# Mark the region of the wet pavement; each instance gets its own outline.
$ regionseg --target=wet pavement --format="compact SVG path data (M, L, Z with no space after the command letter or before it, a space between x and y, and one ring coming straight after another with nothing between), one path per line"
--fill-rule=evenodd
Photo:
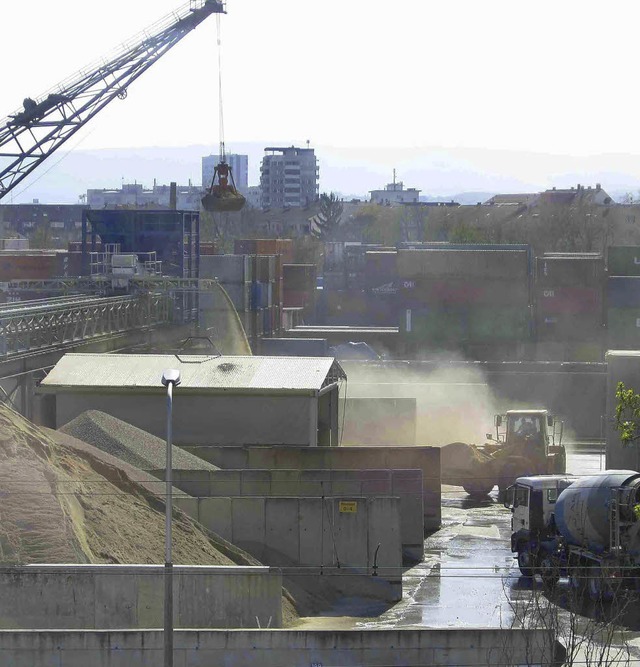
M394 627L479 627L506 627L512 622L514 601L526 593L510 547L510 512L498 501L496 489L485 501L473 502L460 487L442 486L442 528L425 540L425 557L423 561L405 572L403 600L377 618L364 620L356 625L363 627L389 628ZM594 474L605 468L599 444L568 447L567 472L575 474Z

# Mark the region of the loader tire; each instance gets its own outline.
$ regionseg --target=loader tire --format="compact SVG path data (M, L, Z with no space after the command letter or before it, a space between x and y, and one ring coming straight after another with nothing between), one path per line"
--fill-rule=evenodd
M490 493L494 486L493 482L481 481L466 481L463 486L464 490L473 498L481 498L486 496Z

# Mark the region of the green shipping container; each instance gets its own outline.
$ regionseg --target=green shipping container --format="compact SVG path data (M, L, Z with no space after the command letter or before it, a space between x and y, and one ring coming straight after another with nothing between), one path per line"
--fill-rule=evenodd
M474 308L469 311L469 341L474 342L490 342L523 341L529 339L529 312L527 308L488 308Z
M607 253L607 268L610 276L640 276L640 246L613 246L608 248Z
M411 324L411 331L406 331L407 338L414 341L423 341L434 344L458 344L466 339L466 313L460 312L451 312L434 309L426 312L412 311ZM405 327L406 321L402 320Z
M608 346L613 347L624 345L631 345L635 347L640 345L640 308L625 309L621 308L616 309L612 308L607 311Z

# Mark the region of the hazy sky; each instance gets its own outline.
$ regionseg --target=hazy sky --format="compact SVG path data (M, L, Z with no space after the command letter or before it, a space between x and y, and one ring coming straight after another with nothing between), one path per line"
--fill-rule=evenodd
M606 3L580 0L332 0L227 0L228 14L222 17L224 103L227 147L232 153L234 141L271 141L339 147L492 148L578 156L605 153L640 154L640 133L637 129L637 31L640 24L640 4L631 0L610 0ZM0 55L4 64L0 87L1 117L19 108L25 95L35 97L183 4L178 0L32 0L3 3L0 27ZM126 101L115 101L70 143L83 149L130 146L218 144L216 20L213 15L131 86Z

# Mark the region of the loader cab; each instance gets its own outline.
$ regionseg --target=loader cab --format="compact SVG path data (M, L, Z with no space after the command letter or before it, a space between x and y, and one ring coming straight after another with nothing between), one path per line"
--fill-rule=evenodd
M495 419L496 435L496 440L508 446L520 444L526 442L546 456L553 452L553 448L561 446L563 428L562 422L556 419L545 410L511 410L503 415L496 415Z
M571 484L576 478L564 475L538 475L540 476L521 477L517 479L515 484L508 488L504 504L512 513L512 533L525 532L539 535L552 534L555 530L554 520L555 504L559 494Z

